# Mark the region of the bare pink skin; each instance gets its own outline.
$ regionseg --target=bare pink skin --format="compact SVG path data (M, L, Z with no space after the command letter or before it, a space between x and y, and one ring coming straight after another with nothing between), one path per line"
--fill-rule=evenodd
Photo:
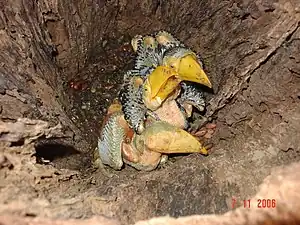
M210 150L213 146L213 144L211 143L209 143L209 139L211 139L216 130L216 124L214 123L207 123L206 125L202 127L198 130L197 130L190 132L193 136L197 137L197 138L200 142L204 143L204 147L208 150Z

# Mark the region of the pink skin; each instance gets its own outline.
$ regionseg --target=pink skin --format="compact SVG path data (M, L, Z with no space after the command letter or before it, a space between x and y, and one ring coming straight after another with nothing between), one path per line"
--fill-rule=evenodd
M213 147L212 143L209 143L209 139L211 139L216 130L216 124L212 123L207 123L206 125L202 127L198 130L193 131L189 132L194 136L198 138L197 139L201 142L204 143L205 148L208 150L212 148Z

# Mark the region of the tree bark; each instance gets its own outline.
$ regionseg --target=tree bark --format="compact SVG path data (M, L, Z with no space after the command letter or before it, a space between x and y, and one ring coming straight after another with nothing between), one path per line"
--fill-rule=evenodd
M151 34L159 30L169 31L203 57L207 73L213 84L214 94L207 93L208 106L206 115L216 120L219 129L213 140L215 144L215 154L206 158L193 155L182 158L166 168L150 173L141 173L128 169L109 179L92 170L90 165L82 164L84 160L74 160L72 166L68 157L61 161L61 170L51 164L41 165L32 157L38 152L36 146L30 145L23 148L16 143L0 146L2 153L10 159L13 167L0 155L0 176L5 186L0 193L0 212L15 213L22 216L31 215L53 218L83 218L101 214L114 217L126 224L167 214L176 217L194 214L223 213L231 209L227 199L236 195L241 199L254 195L257 187L270 172L272 167L290 163L300 159L299 150L300 52L300 15L299 0L247 0L239 1L149 0L78 0L70 1L48 0L0 0L0 117L3 123L15 124L23 117L47 121L47 129L62 124L62 133L57 135L61 142L72 145L80 152L90 154L96 145L102 119L111 100L117 96L124 72L130 65L134 56L128 47L130 39L137 34ZM173 224L173 220L167 219L167 223ZM41 138L40 133L36 137Z

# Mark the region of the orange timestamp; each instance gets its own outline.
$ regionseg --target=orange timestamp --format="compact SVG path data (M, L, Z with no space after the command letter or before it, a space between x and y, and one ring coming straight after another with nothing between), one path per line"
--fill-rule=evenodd
M276 200L274 199L261 199L253 200L249 199L247 200L243 200L242 202L242 206L245 208L254 208L252 207L259 208L276 208ZM234 198L232 198L232 208L236 208L235 207L237 203L237 200Z

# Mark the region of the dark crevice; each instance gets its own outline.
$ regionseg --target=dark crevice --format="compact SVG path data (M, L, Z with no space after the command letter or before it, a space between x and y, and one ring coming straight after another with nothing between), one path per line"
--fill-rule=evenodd
M23 146L25 141L24 138L21 139L15 142L11 142L10 147L12 147Z
M61 158L73 155L80 154L80 152L70 145L58 143L43 143L41 144L36 144L35 147L36 154L34 155L37 157L37 161L41 161L46 160L52 161L58 158Z
M292 38L299 28L300 26L300 22L298 22L298 24L296 28L296 29L293 30L286 38L285 42L288 43L293 40Z

